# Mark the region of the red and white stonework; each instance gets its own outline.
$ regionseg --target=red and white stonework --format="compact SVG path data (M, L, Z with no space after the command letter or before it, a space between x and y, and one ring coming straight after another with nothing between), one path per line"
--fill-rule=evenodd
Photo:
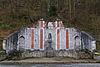
M24 51L28 50L32 51L32 56L36 56L40 57L48 55L59 56L76 56L75 51L76 50L87 50L92 52L93 51L96 49L95 41L93 37L86 33L75 28L66 28L63 24L61 20L58 20L54 22L47 22L43 20L39 20L38 23L38 25L36 27L26 28L23 29L15 32L11 34L5 38L4 39L3 45L4 51L5 49L7 53L12 50L15 49L20 50L24 50ZM50 44L49 42L50 40Z

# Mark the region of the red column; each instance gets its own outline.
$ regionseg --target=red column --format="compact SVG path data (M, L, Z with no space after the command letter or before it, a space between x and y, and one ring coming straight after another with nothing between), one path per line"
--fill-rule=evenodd
M40 49L43 49L43 29L40 29Z
M43 21L41 21L41 27L43 27Z
M57 29L57 49L60 49L60 31L61 30Z
M69 33L67 28L66 31L66 48L69 48Z
M31 48L34 48L34 29L32 29L31 38Z
M57 27L59 27L59 21L57 21Z

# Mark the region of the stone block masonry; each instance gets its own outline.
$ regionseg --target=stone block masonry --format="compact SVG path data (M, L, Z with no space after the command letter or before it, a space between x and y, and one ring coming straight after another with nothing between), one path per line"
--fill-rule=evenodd
M39 20L38 23L37 27L25 28L15 32L11 34L5 38L4 37L3 44L4 47L2 48L7 51L5 52L7 53L15 49L18 50L24 51L25 55L37 57L50 56L62 56L66 57L64 56L76 57L77 55L76 50L87 50L91 52L93 52L96 48L95 42L94 38L85 32L79 30L75 28L66 28L63 24L61 20L58 20L54 22L47 22L43 20ZM27 53L27 50L29 50L32 52Z

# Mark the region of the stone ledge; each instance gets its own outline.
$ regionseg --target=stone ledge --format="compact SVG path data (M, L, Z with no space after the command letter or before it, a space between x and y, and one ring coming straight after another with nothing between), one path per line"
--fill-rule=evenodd
M87 59L83 59L77 60L79 59L66 58L31 58L31 59L17 60L13 61L15 60L9 60L11 61L5 60L6 61L1 61L0 64L13 64L17 65L18 63L18 65L29 64L65 64L70 63L68 64L75 63L100 63L100 60Z

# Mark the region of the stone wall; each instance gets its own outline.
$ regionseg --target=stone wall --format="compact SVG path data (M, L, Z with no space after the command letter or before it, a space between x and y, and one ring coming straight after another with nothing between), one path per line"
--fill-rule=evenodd
M46 51L48 50L43 51L37 50L33 50L35 51L26 51L22 53L22 57L26 58L29 57L72 57L77 58L77 52L74 50L50 50Z
M6 53L7 53L12 50L17 49L18 43L17 45L18 37L19 32L17 31L13 33L6 37L4 40L6 40Z
M7 41L6 46L6 51L7 53L12 50L15 49L24 51L25 52L21 55L28 57L28 56L31 57L37 57L52 56L59 56L68 57L66 56L72 57L76 57L77 55L76 50L86 50L91 51L89 50L94 51L90 49L92 48L91 44L92 46L91 42L95 40L91 37L91 36L84 32L81 32L80 30L73 28L53 28L47 29L49 28L44 28L38 27L40 28L25 28L16 32L13 33L4 39ZM40 29L43 29L43 49L40 49ZM57 49L57 29L61 30L60 31L60 47L61 48ZM67 49L66 46L66 29L68 29L69 36L68 39L69 37L69 41L68 43L69 47ZM31 47L32 41L31 39L32 35L32 29L34 29L34 48ZM52 38L51 39L52 42L50 44L48 41L48 35L51 33ZM28 50L30 51L27 51Z

